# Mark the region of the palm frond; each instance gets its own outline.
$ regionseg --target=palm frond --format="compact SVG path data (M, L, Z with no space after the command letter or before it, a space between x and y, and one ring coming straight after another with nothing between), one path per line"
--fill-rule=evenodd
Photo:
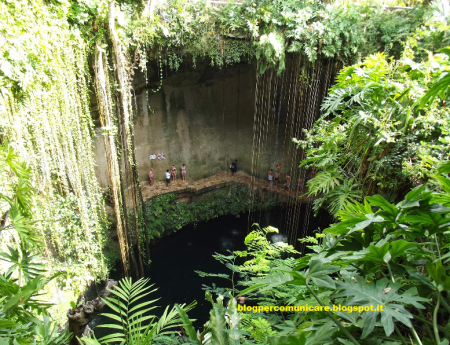
M151 289L154 285L147 285L149 279L144 277L132 284L132 278L124 278L119 283L114 290L111 291L113 297L104 298L104 302L112 309L113 313L105 313L101 314L117 322L112 324L105 324L97 327L109 328L117 331L99 339L100 344L107 344L119 342L125 344L142 345L151 344L157 337L174 334L173 328L182 326L183 322L175 306L171 310L167 306L159 319L154 315L148 313L158 306L153 305L158 299L143 301L143 299L158 289ZM195 302L187 306L183 305L181 307L186 312L194 307ZM86 344L89 345L87 341L83 339Z
M427 104L433 102L433 101L439 94L443 99L444 97L447 89L450 85L450 73L446 72L443 72L438 81L434 84L420 100L419 98L418 107L419 109L424 107Z

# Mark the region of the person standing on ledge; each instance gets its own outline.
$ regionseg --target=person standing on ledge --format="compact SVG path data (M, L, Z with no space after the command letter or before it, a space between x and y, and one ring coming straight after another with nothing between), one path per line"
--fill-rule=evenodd
M274 175L274 184L278 189L278 183L280 179L281 174L280 174L279 170L277 170Z
M299 178L297 182L298 182L298 191L300 194L303 190L304 182L303 178Z
M154 176L155 178L154 174L153 169L152 167L149 172L150 186L152 188L153 188L154 182Z
M235 161L231 163L231 175L234 176L235 176L237 169L237 160L238 162L237 158Z
M172 180L175 181L176 181L176 175L177 171L174 165L173 164L171 170Z
M170 187L170 181L171 173L170 175L169 170L166 170L165 177L166 175L166 185L169 189Z
M268 173L268 177L269 187L273 186L273 171L271 168Z
M187 169L185 165L186 164L182 164L181 169L182 180L186 182L186 177Z
M284 183L283 190L285 186L287 190L288 189L290 188L291 177L289 173L287 175L286 173L285 181L285 185Z

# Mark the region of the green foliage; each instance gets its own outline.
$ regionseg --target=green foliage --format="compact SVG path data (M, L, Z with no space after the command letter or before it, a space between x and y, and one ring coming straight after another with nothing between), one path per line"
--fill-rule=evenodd
M154 314L147 314L157 307L153 305L157 300L143 301L144 298L158 289L150 290L153 285L146 286L150 279L141 279L132 284L131 278L123 278L111 293L115 296L105 298L104 302L112 309L113 313L104 313L103 315L117 322L113 324L103 324L98 327L108 328L116 332L105 336L99 340L82 337L81 341L88 345L118 343L138 345L141 344L149 344L166 335L174 334L174 329L180 326L182 320L179 316L179 311L185 312L192 308L194 304L187 306L176 306L171 309L167 306L159 320Z
M6 276L10 276L13 272L17 272L19 284L23 281L28 281L45 272L44 265L36 262L36 260L41 254L36 254L32 255L30 251L25 248L23 244L18 248L14 248L10 246L7 246L9 253L0 253L0 260L6 261L10 266L6 272Z
M26 160L16 168L27 172L19 182L15 200L19 209L29 196L20 191L37 191L27 213L32 211L41 222L35 224L23 223L27 218L20 218L15 206L11 204L9 217L23 240L37 243L37 237L42 244L42 249L53 269L63 271L67 266L73 269L70 275L84 276L81 286L97 277L104 277L106 271L101 252L103 232L105 224L102 196L95 174L92 141L94 132L90 109L89 82L86 46L78 30L70 28L65 16L55 10L56 6L65 6L63 1L58 5L56 1L48 6L41 0L0 1L0 30L2 34L0 53L0 135L2 142L12 142L16 153ZM4 155L9 161L15 159L9 152Z
M280 272L272 276L274 268L290 270L297 264L293 257L286 258L287 255L299 254L293 247L281 242L273 243L267 239L267 234L279 232L276 228L270 227L262 229L255 224L255 229L246 237L245 242L248 248L244 251L237 251L231 252L227 255L217 253L212 256L232 271L230 275L206 273L195 271L203 277L215 277L224 278L230 281L232 285L232 289L216 287L214 283L211 287L203 284L203 289L210 293L228 297L233 301L237 294L244 294L238 290L251 285L244 293L250 292L263 285L253 286L254 279L260 279L257 281L264 281L264 289L259 290L258 297L251 297L253 301L258 300L260 306L286 305L294 296L303 291L302 287L277 288L273 290L272 286L278 286L280 281L293 280L291 274ZM246 331L250 339L241 338L241 342L251 343L255 340L260 344L263 338L267 340L272 336L279 333L278 330L263 326L268 324L273 325L282 323L282 317L277 314L272 315L262 315L261 319L242 314L242 325L241 330Z
M398 56L401 50L401 44L423 21L425 11L420 5L411 10L391 11L371 3L350 3L343 1L337 1L331 4L326 1L261 0L255 1L246 0L237 4L233 2L226 4L210 4L206 1L172 0L156 4L132 0L118 1L117 27L119 36L126 46L130 45L130 55L134 53L134 60L146 72L147 59L162 55L155 52L162 48L164 55L163 62L175 71L185 59L192 60L194 67L199 58L208 59L211 65L221 67L225 65L247 61L257 56L261 74L267 68L277 68L281 72L284 68L286 52L297 52L305 56L312 62L320 58L337 58L348 63L358 57L379 51L384 51ZM80 29L84 38L90 45L99 39L107 36L108 1L100 0L66 1L50 0L59 17L65 17L71 25Z
M435 52L442 48L450 45L450 37L449 33L450 23L450 14L447 0L435 0L430 3L429 9L429 13L426 15L427 19L423 25L419 26L413 35L406 39L406 48L413 50L418 62L424 59L427 59L429 51Z
M0 193L0 211L3 217L9 214L10 224L3 227L2 231L14 229L24 244L33 245L42 241L37 235L30 217L32 206L32 198L34 191L31 181L31 169L27 168L26 163L21 160L16 154L11 146L7 145L5 146L0 146L0 160L2 163L0 166L0 177L3 184L4 188Z
M421 99L418 105L419 108L421 108L427 104L432 102L439 94L439 99L445 100L448 96L446 92L450 84L450 75L448 69L439 76L437 80L430 88L427 92ZM443 48L438 51L446 54L450 59L450 48Z
M174 194L166 194L153 198L146 202L147 218L150 224L146 224L149 238L160 237L165 231L178 230L190 223L197 223L216 218L223 215L229 214L239 217L240 214L250 209L247 187L238 185L232 186L230 194L225 194L220 191L215 192L212 202L195 202L188 204L177 201L178 196Z
M253 279L247 289L240 292L251 297L253 293L294 287L303 287L302 292L291 296L289 303L294 306L318 306L323 308L305 313L294 312L283 324L273 325L281 331L271 341L281 341L281 336L293 336L306 335L306 344L327 334L322 340L325 344L364 344L377 343L378 339L389 339L389 344L403 344L408 341L415 344L446 344L447 335L446 322L450 313L448 294L450 288L449 251L449 234L450 226L447 203L450 199L450 167L448 163L437 169L442 173L435 182L441 187L441 192L431 192L423 186L412 189L400 203L392 204L379 195L365 198L364 203L350 204L337 214L340 221L324 231L323 241L315 246L315 252L296 260L295 266L290 269L273 268L267 276ZM351 307L351 311L333 310L333 305ZM250 314L250 320L257 319ZM271 317L266 315L258 316L264 318Z
M333 214L342 209L349 202L354 202L362 196L358 190L362 190L363 195L388 192L400 195L406 192L408 186L425 182L436 173L437 165L449 159L448 144L449 112L444 102L449 96L442 94L442 99L434 99L427 108L420 108L416 105L421 102L424 92L431 80L445 78L449 65L449 59L443 54L429 55L428 60L423 62L415 62L412 56L406 51L401 60L388 62L382 53L366 58L364 62L342 69L337 78L337 82L322 106L325 113L310 131L306 131L306 140L296 142L306 151L307 157L300 166L315 166L321 170L314 179L308 182L309 195L319 195L323 190L324 198L315 201L316 209L326 203ZM431 101L431 97L424 96L427 101Z
M309 61L313 62L320 58L337 58L347 63L355 61L355 58L379 51L385 51L399 56L402 41L423 22L424 11L420 6L410 10L388 12L381 7L337 1L331 4L321 1L263 0L254 1L247 0L237 4L232 2L223 6L208 6L206 1L171 0L155 8L154 14L144 11L140 19L134 23L132 44L139 49L140 65L144 70L147 59L147 50L163 46L166 56L164 63L176 70L189 54L192 58L194 66L198 57L209 58L211 65L220 67L224 65L244 61L256 56L262 74L267 68L277 68L279 72L284 70L286 52L295 52L306 56Z
M46 284L58 275L48 277L49 274L43 265L38 262L39 254L37 254L42 243L37 237L36 230L32 227L36 222L33 218L32 206L35 196L35 191L30 183L31 171L19 158L10 146L0 146L0 180L4 188L0 194L0 201L2 220L0 227L1 248L0 259L0 344L46 344L57 345L66 343L69 338L65 332L58 334L56 325L51 322L46 311L51 305L40 300L41 293Z
M245 339L241 336L246 333L241 330L241 318L238 312L237 303L235 299L231 298L226 308L223 304L223 296L219 296L214 303L211 293L206 292L206 299L212 304L212 308L210 312L210 320L204 325L204 329L200 334L196 334L191 321L178 305L176 306L182 316L184 322L183 326L189 337L191 343L199 345L203 344L208 345L229 345L246 344Z
M226 279L230 281L232 285L232 289L226 289L218 288L213 284L212 288L203 284L203 289L210 293L214 293L227 297L236 296L238 292L237 285L245 285L248 280L255 276L266 276L269 271L274 267L289 267L292 263L290 259L281 259L282 255L293 254L300 254L291 246L282 242L273 243L267 239L267 233L278 233L278 229L271 227L261 229L258 224L254 224L255 229L248 234L245 239L245 243L248 249L244 251L230 251L228 255L216 253L212 257L221 263L231 270L231 275L225 274L218 274L195 271L202 277L213 277ZM242 265L237 265L237 261L241 261L244 257L246 261Z
M433 13L423 26L408 38L405 49L400 60L386 61L385 55L379 54L368 57L361 63L341 69L336 82L322 105L323 115L311 130L305 132L305 140L295 140L306 152L307 157L300 165L307 167L314 166L321 170L308 184L310 197L324 193L322 198L315 200L314 207L316 211L325 204L333 215L362 196L378 193L385 195L389 194L391 199L404 195L410 186L427 182L436 172L438 166L449 159L448 144L450 119L447 103L449 96L447 89L448 85L449 55L448 48L438 50L447 40L450 14L446 5L439 1L432 5ZM437 51L434 55L428 51L424 53L426 49Z
M277 332L272 329L272 325L266 320L260 317L256 318L247 317L250 315L245 313L242 317L242 322L243 326L242 329L249 332L252 338L258 343L268 343L269 338L277 334Z
M42 289L52 278L48 279L42 276L37 277L28 281L25 285L21 287L11 278L2 274L0 277L0 292L3 297L0 300L0 342L3 344L39 344L46 345L50 344L54 345L65 344L71 336L65 333L67 332L57 333L58 326L50 321L49 316L46 311L51 305L38 300ZM37 316L41 315L43 321Z

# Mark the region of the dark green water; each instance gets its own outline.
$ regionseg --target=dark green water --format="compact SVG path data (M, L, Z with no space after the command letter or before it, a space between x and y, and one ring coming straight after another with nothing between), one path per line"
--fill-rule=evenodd
M151 247L151 264L146 271L146 275L158 290L150 295L150 299L160 298L156 305L160 306L156 315L160 315L168 304L173 307L174 303L182 304L197 301L197 305L188 315L197 320L194 324L197 328L201 327L209 318L210 303L205 300L205 293L202 289L202 283L211 286L214 282L217 286L230 287L228 280L217 278L201 278L193 271L197 270L214 273L231 273L228 269L212 257L215 252L226 254L228 250L245 250L244 240L249 228L249 223L259 222L262 227L271 225L279 228L280 234L276 240L282 240L287 238L283 233L283 225L286 221L286 215L283 208L275 208L268 211L242 215L239 219L232 216L223 216L195 226L189 225L175 233L160 239L158 243ZM314 229L328 227L329 217L315 218L311 216L306 233L311 234ZM105 322L103 318L96 318L92 323L97 324ZM298 234L302 234L302 229L298 229ZM300 227L305 223L300 222ZM101 332L96 332L99 337Z

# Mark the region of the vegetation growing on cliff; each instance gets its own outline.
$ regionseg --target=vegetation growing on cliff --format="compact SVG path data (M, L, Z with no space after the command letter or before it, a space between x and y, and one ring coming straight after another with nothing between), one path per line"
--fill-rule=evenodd
M29 183L38 192L30 206L37 219L43 220L34 226L34 235L40 237L43 243L42 251L54 269L67 272L68 282L77 290L82 289L86 282L98 277L105 277L107 271L102 259L103 232L105 227L102 195L95 176L92 143L94 132L90 106L88 85L90 78L87 66L87 47L78 30L71 28L64 18L59 17L40 1L0 1L1 52L0 57L0 141L5 144L9 142L17 154L25 160L30 170ZM75 276L84 278L72 281Z
M295 141L307 152L307 157L300 165L308 167L314 166L320 170L316 177L309 182L309 195L318 195L323 193L324 197L315 201L315 211L326 204L333 215L351 202L360 200L362 196L380 193L393 202L404 196L411 186L427 183L435 174L439 165L449 160L450 116L448 105L448 74L450 70L450 49L441 49L448 43L449 11L436 6L433 17L408 40L400 59L389 59L383 54L371 55L362 62L342 69L322 106L323 114L311 130L305 131L305 140Z
M0 343L5 344L64 344L69 338L67 332L58 333L58 325L53 323L47 311L52 305L41 298L43 288L53 279L62 273L53 274L47 270L43 262L49 262L48 258L42 258L41 250L44 240L38 227L40 222L33 210L36 193L32 185L33 173L26 163L20 159L10 145L0 145L0 179L2 187L0 194L0 209L2 216L2 223L0 229L0 235L2 239L0 246L0 257L2 270L0 274Z
M146 61L148 49L155 54L163 54L164 62L176 70L182 60L192 57L194 65L197 58L208 58L213 66L221 66L256 57L260 66L260 73L269 67L276 68L281 72L284 68L284 60L287 53L299 53L307 56L311 62L321 58L336 58L350 64L357 58L380 50L393 55L398 55L402 49L401 43L422 21L424 12L421 6L408 11L392 12L381 7L374 6L370 3L364 4L337 1L332 4L320 1L307 1L273 0L253 1L247 0L240 3L230 2L226 5L210 4L206 1L170 0L162 6L154 7L154 12L142 17L133 27L132 46L136 47L137 57Z
M178 201L178 196L174 194L166 194L149 199L146 203L147 215L149 222L146 226L146 230L150 239L157 238L168 231L178 230L189 224L195 224L206 221L225 215L232 215L238 217L242 214L251 210L264 209L277 204L276 199L268 198L264 201L256 199L253 206L251 203L250 191L247 185L240 185L238 184L230 187L229 195L221 191L214 191L211 202L198 202L186 203Z

